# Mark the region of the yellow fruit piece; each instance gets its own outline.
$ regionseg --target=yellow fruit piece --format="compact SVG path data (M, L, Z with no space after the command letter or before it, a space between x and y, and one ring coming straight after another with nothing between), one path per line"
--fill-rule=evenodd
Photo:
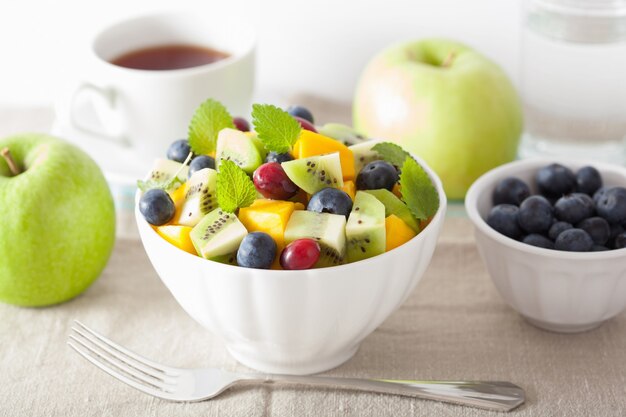
M173 245L185 251L194 255L198 255L191 240L189 235L192 229L192 227L176 225L164 225L162 226L154 227L157 233L167 241Z
M401 188L399 184L397 183L393 185L392 193L397 197L401 199L402 199Z
M238 217L249 232L253 232L258 231L267 233L273 238L277 245L277 256L281 252L284 247L284 231L291 215L295 208L295 203L290 201L270 200L258 199L251 206L240 209Z
M344 185L341 189L348 194L354 202L356 191L355 183L353 181L349 180L348 181L344 181Z
M305 205L299 202L295 202L294 205L294 210L305 210Z
M343 178L345 180L354 180L355 176L354 159L353 152L347 146L336 140L308 130L303 129L299 138L294 145L292 152L295 158L304 158L337 152L339 152Z
M392 214L385 219L386 239L386 251L389 251L405 243L416 236L416 232L411 228L402 220L398 217Z
M185 196L187 189L187 183L182 184L182 185L172 192L169 193L174 203L176 209L175 214L171 221L167 224L177 224L180 218L181 212L182 207L185 201Z

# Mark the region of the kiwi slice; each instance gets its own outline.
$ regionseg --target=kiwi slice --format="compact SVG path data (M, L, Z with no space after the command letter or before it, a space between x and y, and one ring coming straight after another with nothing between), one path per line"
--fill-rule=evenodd
M262 162L263 160L264 162L268 152L267 151L261 140L258 138L258 134L255 132L245 132L245 133L250 139L253 143L257 149L260 155Z
M366 136L358 132L350 126L338 123L327 123L317 130L318 132L323 135L334 139L341 142L347 146L355 144L360 143L367 140Z
M216 194L217 186L217 172L209 168L204 168L193 173L187 183L185 199L180 211L180 215L177 221L178 224L193 227L201 220L203 216L218 207Z
M373 151L372 148L377 144L383 142L382 140L369 140L364 142L349 146L349 149L353 152L355 163L355 171L357 174L361 171L364 166L373 161L381 159L377 152Z
M339 153L335 152L330 154L306 158L285 162L281 164L288 177L299 187L309 194L313 194L324 188L330 187L339 188L343 187L343 179Z
M320 213L302 210L296 210L292 214L286 227L284 234L285 243L288 244L295 240L303 238L309 238L314 239L319 243L321 250L320 258L314 267L324 267L340 265L344 263L345 253L345 232L346 220L345 216L327 213Z
M225 128L219 132L217 140L216 161L217 168L219 171L219 164L224 160L230 160L234 162L248 174L252 174L256 168L262 164L263 160L259 151L253 140L245 133L235 129Z
M168 181L171 179L178 173L178 178L183 182L187 181L188 170L188 166L184 166L180 163L172 160L161 158L157 158L154 162L151 170L146 178L146 181L153 181L157 183L163 183Z
M385 206L375 196L359 190L356 194L352 210L349 216L346 227L347 253L347 258L348 262L353 262L372 257L384 253L386 245L385 212Z
M385 207L385 217L394 214L402 220L418 234L420 231L420 227L417 221L404 202L399 199L395 194L386 189L379 189L375 190L365 190L365 192L375 196Z
M196 226L190 231L190 238L199 255L207 259L211 259L236 252L241 242L248 232L242 223L240 222L235 214L225 212L218 208L204 216Z

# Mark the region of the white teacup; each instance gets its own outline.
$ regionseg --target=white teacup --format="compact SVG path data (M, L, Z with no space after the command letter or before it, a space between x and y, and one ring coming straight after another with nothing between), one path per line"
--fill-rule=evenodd
M209 97L222 102L234 116L248 113L254 85L254 72L255 36L253 28L234 15L219 16L184 13L163 13L135 18L112 25L100 32L92 42L90 61L83 81L72 95L67 117L74 128L95 137L114 142L123 147L132 148L138 156L145 160L164 155L169 144L177 139L186 137L189 123L195 109ZM229 56L213 63L184 69L162 70L138 70L115 65L109 62L124 54L151 47L180 44L203 46L226 52Z

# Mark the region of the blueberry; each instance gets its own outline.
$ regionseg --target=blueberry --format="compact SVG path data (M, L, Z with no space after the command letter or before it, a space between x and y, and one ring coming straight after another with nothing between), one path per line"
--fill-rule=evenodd
M626 232L624 232L616 236L614 243L614 249L619 249L626 248Z
M344 215L347 219L352 209L353 203L349 195L344 191L334 188L324 188L311 196L311 198L307 206L307 210L317 212Z
M394 166L381 160L371 162L361 169L356 180L356 186L358 190L380 189L384 188L391 191L399 178L398 173Z
M610 235L610 227L608 222L604 219L600 217L591 217L581 221L575 227L584 230L589 234L593 241L597 245L605 245L609 239Z
M519 224L527 233L547 233L553 222L553 209L550 203L543 196L535 195L527 198L521 203L519 211Z
M521 238L522 232L518 222L519 208L516 206L508 204L503 204L492 207L486 223L495 230L506 236L517 240Z
M565 251L582 252L586 252L591 250L593 246L593 241L589 234L583 230L574 228L565 231L560 234L556 240L555 245L555 249Z
M609 239L606 245L610 248L615 248L615 240L618 235L624 233L625 229L622 225L618 224L610 224L610 230Z
M589 166L585 166L577 171L576 176L576 190L579 192L584 193L588 195L593 196L596 191L602 187L602 178L599 172L596 168Z
M215 159L210 156L203 155L199 155L192 159L191 163L189 165L188 177L191 177L195 172L205 168L215 169Z
M611 223L621 223L626 221L626 188L620 187L613 187L605 192L598 200L596 207L598 215L604 218Z
M161 189L151 189L142 195L139 201L139 210L147 222L156 226L163 225L172 219L175 213L175 206L171 198L167 192Z
M593 196L594 203L597 205L601 198L603 198L606 193L611 187L605 187L607 186L603 187L602 187L595 192Z
M540 169L536 174L535 179L538 187L541 194L547 197L558 197L573 192L576 184L576 177L570 169L559 164L552 164Z
M600 245L596 245L594 244L591 249L592 252L606 251L610 250L608 247Z
M292 105L287 108L287 112L291 115L297 117L299 117L308 121L312 124L314 124L314 119L312 113L306 108L302 106L296 105Z
M294 159L292 155L288 153L277 153L272 151L268 153L265 159L265 162L276 162L281 163L293 160Z
M573 225L569 223L561 221L556 221L558 222L553 223L548 232L549 239L556 240L559 234L566 230L572 229Z
M554 242L542 235L533 233L534 234L530 234L523 238L522 242L534 246L549 249L554 249Z
M562 197L555 203L554 207L555 215L558 220L564 221L572 224L576 224L585 219L592 216L594 213L594 207L593 200L588 195L580 193L572 193Z
M169 147L167 151L167 158L171 160L176 161L181 163L185 161L188 155L192 151L188 143L187 139L181 139L172 143Z
M503 204L511 204L519 206L526 198L530 196L530 189L526 183L518 178L514 177L507 177L498 183L495 189L494 189L492 197L494 205Z
M245 236L241 243L237 252L237 264L242 267L262 269L269 269L272 264L276 254L277 248L276 244L272 237L266 233L262 232L252 232Z

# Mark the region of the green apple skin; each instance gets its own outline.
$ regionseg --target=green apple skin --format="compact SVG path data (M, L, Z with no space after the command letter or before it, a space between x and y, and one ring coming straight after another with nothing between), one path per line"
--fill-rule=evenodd
M59 139L41 134L22 134L0 140L0 149L8 147L16 163L25 171L16 176L12 175L4 159L0 158L0 254L0 301L16 305L33 307L57 304L73 298L88 288L100 274L108 261L115 241L115 208L109 188L101 171L92 159L79 149Z
M426 39L418 41L394 45L374 57L364 70L358 83L353 104L353 120L355 128L371 137L393 141L425 160L441 178L448 198L462 199L472 182L485 172L497 166L515 159L523 124L522 109L519 97L507 76L496 64L463 44L443 39ZM450 53L454 54L448 66L443 65Z

